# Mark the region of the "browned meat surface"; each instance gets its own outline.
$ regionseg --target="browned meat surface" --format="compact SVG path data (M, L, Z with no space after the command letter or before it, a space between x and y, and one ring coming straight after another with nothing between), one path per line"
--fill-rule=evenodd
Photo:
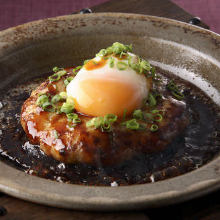
M130 158L139 153L154 153L164 150L175 137L179 135L188 124L188 120L185 114L185 107L184 103L171 98L163 99L157 107L159 109L164 110L165 113L162 121L158 123L159 129L155 132L151 132L149 128L142 130L129 130L120 124L120 122L115 123L111 132L103 132L97 129L86 128L86 122L92 118L83 115L79 115L82 122L74 128L70 128L67 126L68 122L65 114L59 114L48 112L44 112L36 103L39 94L47 92L55 94L65 90L65 87L62 80L51 83L47 81L40 85L23 104L21 115L21 123L31 142L35 144L39 144L41 149L49 156L51 156L57 160L67 163L85 163L95 165L114 165L122 162ZM56 89L54 89L54 85L56 85Z

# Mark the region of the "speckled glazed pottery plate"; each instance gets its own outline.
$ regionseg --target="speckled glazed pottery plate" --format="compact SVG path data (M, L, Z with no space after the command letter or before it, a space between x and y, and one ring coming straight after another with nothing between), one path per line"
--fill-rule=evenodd
M53 66L64 66L79 65L83 60L94 55L100 48L104 48L116 41L135 45L135 53L149 60L155 65L191 81L199 87L220 106L220 36L212 32L194 26L168 19L156 17L131 14L107 13L99 13L101 14L73 15L42 20L26 24L0 32L0 89L6 88L9 83L23 77L32 77L42 73L49 72ZM217 154L212 161L196 170L180 176L153 183L127 186L111 187L85 186L61 183L29 175L10 166L0 160L0 191L19 198L34 202L52 206L84 210L127 210L161 206L185 201L203 195L220 188L220 158Z

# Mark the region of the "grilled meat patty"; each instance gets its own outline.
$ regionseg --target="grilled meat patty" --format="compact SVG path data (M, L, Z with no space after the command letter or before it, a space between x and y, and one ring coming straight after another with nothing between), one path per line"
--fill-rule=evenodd
M94 165L100 165L109 166L118 164L131 158L138 153L154 153L159 152L167 148L174 138L180 134L188 124L188 118L185 112L185 104L170 97L164 98L160 101L157 107L163 114L163 120L158 123L158 130L154 132L150 131L151 123L149 123L145 129L135 130L131 130L121 125L122 119L114 123L110 132L104 132L99 129L87 128L85 123L92 118L81 114L78 115L82 122L73 128L68 126L68 121L65 113L58 114L54 112L47 112L37 105L36 102L40 94L48 94L52 96L66 90L63 80L73 74L69 72L66 76L61 77L59 81L51 82L47 80L40 85L23 104L21 115L21 124L31 143L40 145L40 147L47 155L65 163L84 163ZM146 112L151 110L145 108Z

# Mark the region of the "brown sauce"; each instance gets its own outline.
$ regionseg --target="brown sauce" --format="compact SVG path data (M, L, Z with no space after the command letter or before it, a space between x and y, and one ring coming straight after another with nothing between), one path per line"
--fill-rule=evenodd
M178 79L175 80L182 90L185 96L185 101L190 118L190 123L181 136L178 136L163 152L145 155L141 154L136 156L131 160L125 162L117 166L107 167L95 167L83 164L64 164L49 157L36 145L30 144L27 137L20 124L20 111L24 101L29 97L32 90L45 79L34 79L27 82L21 81L14 87L8 85L8 90L0 92L0 102L4 105L0 109L0 160L10 165L27 173L41 177L61 182L88 185L100 185L109 186L115 182L119 185L124 185L139 184L158 181L177 176L191 171L200 167L208 162L220 153L220 112L219 107L212 102L203 92L191 84ZM166 83L172 77L167 74L162 74L162 84Z
M103 67L107 61L108 60L106 60L102 58L101 60L97 62L98 61L92 60L88 61L85 65L86 66L84 66L86 70L95 70L95 69Z

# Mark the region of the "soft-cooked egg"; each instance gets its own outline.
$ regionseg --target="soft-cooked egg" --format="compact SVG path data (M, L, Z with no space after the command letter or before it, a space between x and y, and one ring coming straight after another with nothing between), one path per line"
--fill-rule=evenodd
M128 115L134 110L140 108L143 101L148 95L151 85L151 81L142 74L138 74L136 71L129 67L126 57L121 58L110 55L108 58L96 57L86 63L78 73L76 77L71 81L67 87L67 96L74 98L75 108L77 111L87 115L96 116L103 116L107 114L114 114L120 117L126 111ZM137 59L136 55L130 54L134 62Z

